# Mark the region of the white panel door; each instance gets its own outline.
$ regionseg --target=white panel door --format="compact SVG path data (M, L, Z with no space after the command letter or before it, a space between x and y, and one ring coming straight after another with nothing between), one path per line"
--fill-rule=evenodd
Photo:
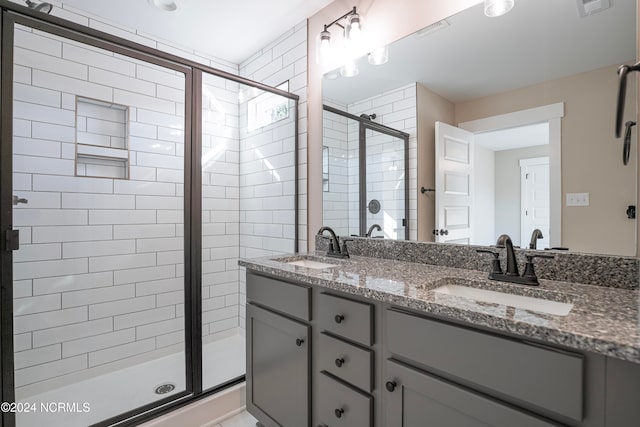
M437 121L435 127L436 179L436 213L434 234L437 242L467 244L471 243L473 206L473 134L462 129Z
M549 157L539 157L541 158L520 159L521 177L521 246L528 247L533 230L538 229L542 232L543 238L537 241L537 248L542 249L550 246L549 241L550 215L550 192Z

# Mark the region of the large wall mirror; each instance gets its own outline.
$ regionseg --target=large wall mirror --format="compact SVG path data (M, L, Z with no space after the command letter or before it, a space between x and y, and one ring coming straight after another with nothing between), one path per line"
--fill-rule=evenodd
M389 61L381 65L371 64L366 56L357 60L358 74L347 78L339 69L325 74L323 81L324 122L323 139L328 164L323 203L323 224L334 227L339 234L417 240L492 246L500 234L509 234L516 245L527 248L533 241L538 249L554 248L579 252L630 255L636 254L636 224L635 215L637 175L636 96L627 96L624 122L630 125L631 155L628 164L623 165L623 138L615 139L614 130L618 65L636 62L636 0L611 1L610 7L583 16L574 1L540 0L518 0L510 13L497 18L487 18L481 3L389 45ZM368 123L408 136L405 162L402 144L385 134L361 132ZM543 235L532 239L535 228Z

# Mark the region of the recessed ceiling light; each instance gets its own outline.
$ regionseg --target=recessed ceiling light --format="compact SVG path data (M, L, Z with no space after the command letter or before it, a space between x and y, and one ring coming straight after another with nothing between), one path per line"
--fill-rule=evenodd
M148 0L148 3L153 7L161 11L166 12L177 12L180 7L180 3L176 0Z

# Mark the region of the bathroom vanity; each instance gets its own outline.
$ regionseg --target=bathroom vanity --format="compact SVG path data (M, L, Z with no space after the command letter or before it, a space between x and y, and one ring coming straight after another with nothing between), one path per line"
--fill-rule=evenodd
M239 263L247 268L247 408L264 426L365 427L378 426L399 427L424 426L427 419L435 425L486 426L590 426L625 427L640 424L640 322L638 289L620 289L547 280L534 287L488 281L486 272L353 255L348 259L331 259L318 252L314 255L299 255L243 260Z

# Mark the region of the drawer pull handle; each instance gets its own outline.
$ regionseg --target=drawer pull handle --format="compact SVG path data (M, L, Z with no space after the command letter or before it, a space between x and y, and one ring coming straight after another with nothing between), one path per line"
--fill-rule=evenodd
M340 408L339 409L335 409L334 413L337 418L341 418L344 412L344 409Z
M386 389L390 392L394 392L395 389L397 385L396 382L391 381L387 381L385 385Z
M301 347L305 341L304 339L299 338L297 339L296 340L296 345L299 347Z
M339 369L345 362L346 361L342 358L338 358L335 360L335 364Z
M336 315L334 318L335 322L339 324L343 322L345 318L344 315Z

